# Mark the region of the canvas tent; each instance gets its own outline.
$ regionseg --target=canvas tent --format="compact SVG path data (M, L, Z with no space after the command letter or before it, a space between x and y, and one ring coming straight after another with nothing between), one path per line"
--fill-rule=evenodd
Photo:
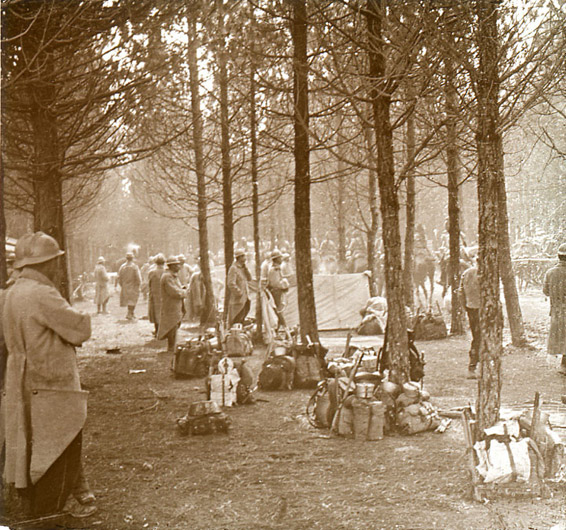
M361 321L360 311L364 309L370 295L368 277L362 273L355 274L313 275L318 330L335 330L356 328ZM287 304L284 313L288 327L292 327L299 324L299 317L297 299L297 290L296 285L292 285L287 294Z

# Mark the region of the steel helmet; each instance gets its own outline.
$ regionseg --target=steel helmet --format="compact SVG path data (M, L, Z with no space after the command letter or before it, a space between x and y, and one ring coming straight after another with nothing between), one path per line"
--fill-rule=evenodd
M234 253L234 257L237 258L241 256L245 256L246 255L246 251L242 248L237 248Z
M282 258L283 256L280 250L278 249L274 249L271 254L271 259L274 260L272 259Z
M566 256L566 243L564 243L560 245L558 249L558 256Z
M158 253L154 258L155 263L157 264L161 264L161 265L165 263L165 257L162 255L164 254Z
M181 263L178 258L177 256L170 256L167 260L167 265L179 264L180 265Z
M16 260L14 263L14 268L21 268L28 265L43 263L62 255L65 253L59 246L56 240L52 237L40 231L33 234L27 234L23 236L17 241L15 250Z
M105 263L105 258L102 256L100 256L97 260L97 262L98 264Z

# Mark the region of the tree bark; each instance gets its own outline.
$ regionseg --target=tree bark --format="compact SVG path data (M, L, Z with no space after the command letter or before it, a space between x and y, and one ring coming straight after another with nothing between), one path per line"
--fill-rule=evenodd
M307 21L307 12L305 0L294 0L293 5L292 34L294 52L293 59L294 83L294 126L295 136L294 147L295 169L295 195L294 202L296 266L299 316L301 337L304 343L308 335L313 342L318 342L319 338L318 333L314 292L311 253L310 173L309 162L310 153L308 132L309 120L308 97Z
M222 191L223 201L222 205L223 215L224 252L225 262L225 285L227 285L228 270L234 258L234 236L231 167L230 144L228 78L227 59L225 47L224 8L224 0L216 0L218 12L218 39L216 47L216 53L218 64L219 103L220 111L221 145ZM224 306L225 317L227 312L229 292L226 288Z
M456 94L454 83L454 68L448 52L444 58L445 75L446 120L446 159L448 198L449 232L449 250L448 279L451 291L451 335L460 335L464 333L462 305L457 291L460 285L460 233L459 172L459 161L457 143L456 113L457 115Z
M191 106L193 121L192 136L195 158L195 168L197 179L197 194L198 212L197 217L199 234L199 249L200 267L206 291L204 307L201 319L201 326L206 327L217 324L216 307L210 269L208 238L207 212L208 202L206 190L206 178L203 151L203 127L199 89L199 71L197 55L198 44L196 22L196 15L193 11L188 17L188 38L187 55L189 70L189 80L191 99Z
M251 160L252 204L253 233L255 257L255 272L257 288L256 301L256 335L254 338L257 344L263 344L263 321L260 278L261 280L261 263L259 217L258 161L257 148L257 136L256 81L255 77L256 73L255 63L252 61L250 69L250 132ZM254 43L252 38L251 47L251 56L255 57L254 48ZM252 12L251 20L253 20L253 7Z
M497 4L489 0L476 0L477 22L477 43L479 58L479 76L477 86L478 117L476 138L478 155L479 251L479 262L478 267L481 305L480 312L480 323L482 338L480 349L480 375L478 385L477 419L480 431L495 424L499 418L501 385L502 327L502 318L499 291L499 228L498 202L500 174L503 166L499 161L500 151L499 110L498 95L499 87L498 58L499 38L497 24L498 19Z
M373 297L384 294L378 292L377 284L381 281L378 277L381 273L379 266L379 258L377 254L378 248L377 244L379 225L379 215L377 173L373 168L377 166L377 162L373 154L373 149L375 142L372 129L364 125L363 130L369 160L368 181L369 204L370 214L370 221L367 238L368 269L371 273L370 290L370 296Z
M385 14L385 6L383 0L368 0L366 15L368 30L368 39L370 96L376 137L378 180L380 195L380 205L382 220L382 237L385 255L384 264L388 311L387 327L388 339L388 348L391 364L391 380L397 383L405 383L409 377L409 366L407 320L405 309L399 219L399 205L394 170L392 134L390 115L391 96L386 81L386 70L385 47L382 35L382 26Z
M33 142L34 146L32 171L33 175L34 217L34 230L43 232L53 237L58 243L61 249L66 249L66 243L64 230L63 193L61 175L62 155L59 143L58 126L56 117L51 111L52 105L56 98L56 87L46 80L52 69L52 65L49 59L43 64L42 77L37 78L30 84L28 94L30 102L30 116L33 133ZM66 253L61 257L60 266L57 271L54 282L64 297L70 301L72 290L68 268L68 257Z
M414 308L414 243L415 229L416 207L416 195L414 170L412 166L415 154L415 124L414 115L411 113L407 120L406 127L406 148L407 158L410 168L406 176L406 221L403 276L404 274L405 296L406 303L409 307Z
M345 200L346 198L345 177L341 174L344 167L344 163L342 160L338 160L338 167L340 175L339 175L337 183L337 226L338 244L337 246L338 254L337 258L340 272L344 270L346 263L346 223Z
M4 173L3 156L0 155L0 241L4 242L6 241L7 233L4 205ZM4 289L8 278L7 275L6 252L6 245L2 244L0 247L0 289Z
M499 239L499 263L501 279L503 286L507 313L513 345L518 346L522 346L526 344L525 330L513 268L509 230L509 222L507 204L506 188L503 163L504 157L502 143L499 137L498 150L498 158L501 162L501 168L498 174L498 209L499 217L498 221Z

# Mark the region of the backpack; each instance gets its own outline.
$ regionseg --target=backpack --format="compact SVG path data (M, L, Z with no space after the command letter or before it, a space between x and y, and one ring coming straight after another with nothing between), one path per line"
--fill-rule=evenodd
M447 338L448 334L447 327L440 311L434 315L431 308L425 313L418 313L413 324L414 338L416 340L435 340Z
M285 355L269 357L263 364L258 377L258 387L264 390L281 390L292 389L295 369L295 361L292 357Z
M239 366L236 367L240 377L236 390L237 404L251 404L255 402L255 397L253 393L254 388L254 378L252 370L247 365L245 360L242 360Z
M293 345L292 350L296 365L295 370L294 382L295 388L316 388L318 382L326 377L327 373L327 367L325 357L329 350L318 343L311 343L307 345Z
M356 331L358 335L374 335L383 334L383 323L377 315L373 313L367 313L363 318L361 322Z
M177 346L174 355L171 368L174 374L175 378L198 377L204 377L208 375L212 354L212 349L209 341L200 337L193 339L187 340Z
M409 362L409 379L416 382L421 381L424 377L424 368L425 364L424 355L418 351L414 343L414 333L412 330L408 330ZM390 368L389 354L387 350L387 331L386 329L383 345L379 351L377 361L377 370L381 373Z
M229 330L224 339L224 350L228 357L243 357L251 355L253 351L253 346L251 338L247 332L243 330L242 326L240 324L236 324Z

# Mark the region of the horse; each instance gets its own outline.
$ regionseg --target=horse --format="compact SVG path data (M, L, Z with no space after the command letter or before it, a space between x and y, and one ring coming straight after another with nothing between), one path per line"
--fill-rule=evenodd
M433 297L435 280L436 264L436 260L432 256L424 254L415 255L414 272L414 282L416 295L420 302L420 292L421 290L427 302L427 307L431 307ZM430 293L427 292L426 282L427 278L430 286Z

